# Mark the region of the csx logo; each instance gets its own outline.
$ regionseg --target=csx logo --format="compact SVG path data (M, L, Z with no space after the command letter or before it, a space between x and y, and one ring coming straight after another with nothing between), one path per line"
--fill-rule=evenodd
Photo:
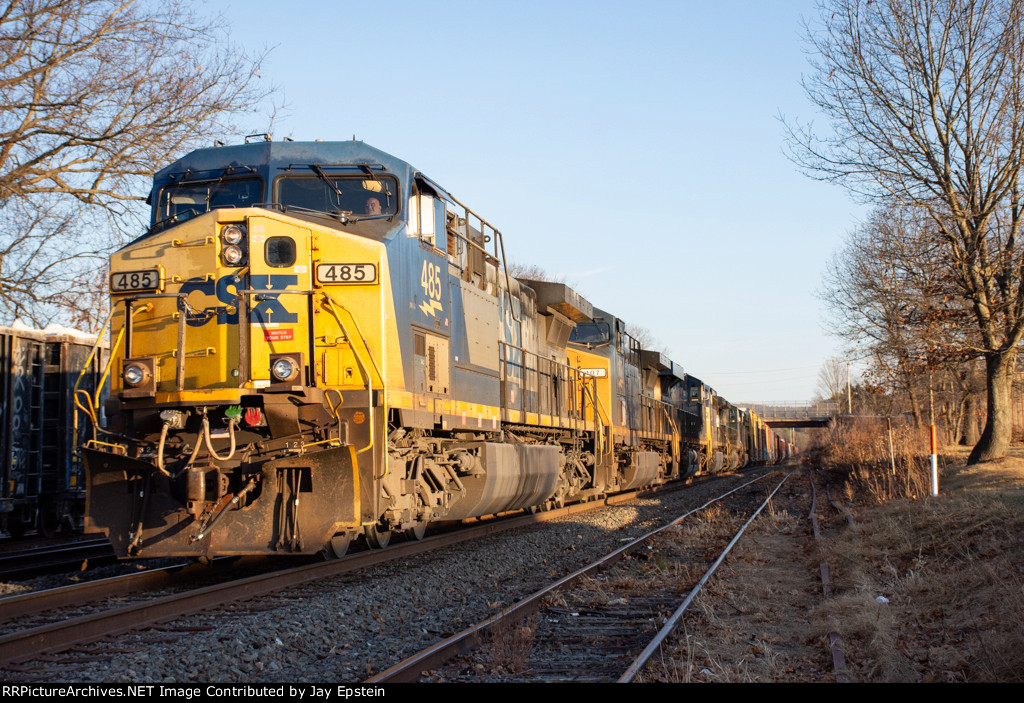
M192 305L186 308L179 297L178 304L178 312L186 315L187 325L194 327L203 326L216 317L216 324L238 324L237 303L237 293L240 281L233 275L228 275L214 281L197 278L188 280L181 285L180 292L187 297L195 291L208 296L213 296L224 305L197 309ZM270 293L250 296L253 306L250 312L250 324L278 323L293 323L298 321L298 314L287 310L277 294ZM276 275L263 275L251 274L249 278L249 285L254 290L282 290L298 284L298 276L286 274Z

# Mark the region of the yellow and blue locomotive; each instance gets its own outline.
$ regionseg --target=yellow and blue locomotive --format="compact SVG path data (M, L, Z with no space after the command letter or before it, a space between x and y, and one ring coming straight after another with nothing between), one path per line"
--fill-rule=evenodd
M110 422L83 448L88 478L87 529L106 533L120 556L140 556L343 552L355 536L382 547L396 531L418 539L428 523L562 504L725 467L728 445L715 395L658 353L643 350L618 321L560 283L517 280L504 269L502 234L411 165L360 142L272 142L267 140L195 151L156 174L150 198L152 217L148 232L110 257L112 391L106 410Z

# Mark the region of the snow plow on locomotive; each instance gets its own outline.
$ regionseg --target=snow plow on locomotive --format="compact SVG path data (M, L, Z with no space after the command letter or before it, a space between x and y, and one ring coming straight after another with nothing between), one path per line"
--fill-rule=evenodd
M121 557L342 552L360 535L372 546L383 546L396 531L418 539L429 522L554 506L749 462L750 414L728 405L661 354L642 350L622 324L563 284L516 279L506 272L501 233L412 166L361 142L272 142L268 140L241 145L198 150L159 172L153 181L151 229L111 257L112 358L118 359L107 414L113 421L83 448L88 476L87 529L105 532Z

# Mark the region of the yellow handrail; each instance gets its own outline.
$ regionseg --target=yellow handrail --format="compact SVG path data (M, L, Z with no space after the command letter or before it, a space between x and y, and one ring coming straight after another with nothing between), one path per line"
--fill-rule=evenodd
M605 428L611 429L611 423L601 401L600 397L596 390L596 379L589 378L595 388L591 389L584 381L584 390L588 395L597 415L597 430L599 435L597 459L599 463L603 455L605 436ZM588 378L584 374L585 382Z
M76 408L81 410L88 415L93 425L94 433L98 430L110 434L100 428L96 414L96 408L99 404L100 396L116 355L124 336L126 325L122 325L114 345L110 348L106 365L96 389L94 398L85 390L80 391L78 387L90 365L98 349L103 335L112 319L115 310L113 306L98 335L91 351L73 387L73 396ZM78 415L76 411L73 415L73 436L77 437L78 427ZM138 312L150 309L151 305L147 304L130 312L133 317ZM79 398L79 393L83 394L88 404L88 408L83 406Z
M370 375L366 364L362 357L364 353L369 359L381 388L385 387L383 376L362 333L357 321L350 311L324 292L324 297L329 310L339 325L342 333L349 341L349 346L352 350L362 375L365 381L368 393L368 403L367 410L369 414L370 430L370 442L367 446L357 450L357 455L373 448L375 443L375 434L373 412L373 380ZM362 344L362 350L355 344L353 336L349 333L336 308L340 308L347 316L359 336L359 340ZM387 463L385 460L385 473L381 478L387 475Z

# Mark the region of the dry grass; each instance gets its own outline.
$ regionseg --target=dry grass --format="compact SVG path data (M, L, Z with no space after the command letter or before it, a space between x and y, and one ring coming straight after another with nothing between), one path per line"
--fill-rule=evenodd
M1024 462L1017 456L975 467L965 467L966 449L947 449L938 498L913 501L904 500L928 496L927 433L903 426L893 428L894 473L884 423L864 423L830 427L812 453L832 474L833 481L845 479L845 499L855 505L858 527L835 534L820 552L831 566L837 596L814 610L821 638L834 629L844 637L856 676L865 681L1024 681L1024 547L1020 538L1024 527Z
M930 434L928 428L916 428L897 419L888 424L885 419L859 418L852 422L833 423L815 437L816 445L806 453L804 463L845 477L845 490L849 496L857 489L877 502L902 498L916 498L928 495L930 483Z
M502 621L490 630L489 669L491 674L514 673L522 672L527 668L532 648L537 625L537 616L535 614L517 622L510 622Z
M836 680L828 645L829 633L839 633L851 680L859 682L1024 682L1024 486L1024 449L1014 449L1006 460L966 468L966 450L950 449L940 480L940 496L932 500L911 475L925 463L912 450L920 439L893 431L898 473L892 482L879 475L889 464L888 438L883 425L882 460L875 430L860 428L849 446L834 454L817 450L836 485L831 494L855 515L856 527L850 529L842 519L825 520L822 544L814 543L808 524L810 493L806 475L794 478L753 525L753 533L737 547L686 616L674 647L644 673L645 680L675 682L808 682ZM833 596L823 596L818 569L823 558L831 569ZM688 528L698 535L700 526L695 523ZM842 435L826 434L835 443Z
M1024 681L1024 550L1020 538L1024 525L1021 514L1004 503L970 495L955 495L918 503L909 511L907 503L895 502L873 508L869 521L861 520L856 528L831 541L826 553L834 569L838 597L820 605L815 614L825 629L837 629L850 644L854 660L860 662L860 678L872 681Z

